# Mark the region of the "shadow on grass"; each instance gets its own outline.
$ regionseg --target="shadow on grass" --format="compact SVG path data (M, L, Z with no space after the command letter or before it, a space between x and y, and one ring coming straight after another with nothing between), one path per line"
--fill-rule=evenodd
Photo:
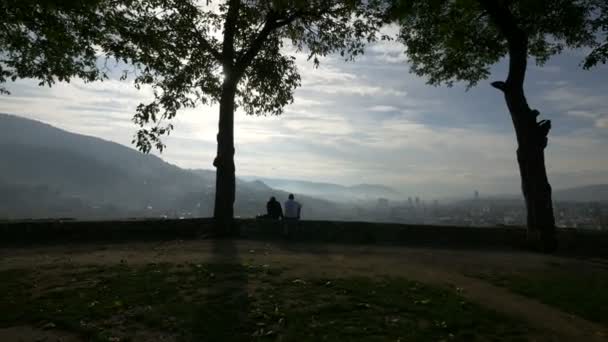
M200 330L195 333L209 341L239 341L244 339L250 332L248 328L247 321L250 303L248 293L248 277L247 270L242 262L234 239L213 239L212 252L208 267L210 272L211 280L206 289L205 304L201 309L200 316Z

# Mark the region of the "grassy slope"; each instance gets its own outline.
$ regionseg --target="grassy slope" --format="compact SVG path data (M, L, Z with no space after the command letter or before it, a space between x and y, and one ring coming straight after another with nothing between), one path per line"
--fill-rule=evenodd
M565 268L559 264L552 264L551 270L540 272L512 273L497 272L478 274L473 275L497 285L505 287L514 292L535 299L564 311L604 325L608 327L608 272L604 269L598 268L576 269Z
M0 272L0 327L27 324L41 326L51 323L59 329L75 332L93 340L158 340L162 336L170 336L182 341L295 340L366 341L380 340L407 341L485 341L489 340L522 341L530 331L521 323L467 302L455 292L437 289L403 279L391 278L293 279L279 269L272 269L265 265L205 265L189 263L178 265L152 264L142 267L119 266L109 267L80 267L67 266L28 270L13 270Z

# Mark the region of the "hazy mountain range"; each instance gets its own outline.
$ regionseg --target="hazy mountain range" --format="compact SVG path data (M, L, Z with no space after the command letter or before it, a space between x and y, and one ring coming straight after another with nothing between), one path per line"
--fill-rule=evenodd
M594 201L603 202L608 201L608 184L602 184L600 185L593 185L577 187L576 188L560 189L555 191L553 197L555 200L562 201L566 201L587 202Z
M212 212L215 182L215 172L210 170L187 170L168 163L153 155L144 155L132 148L98 138L71 133L40 122L0 113L0 218L35 218L58 217L95 218L182 216L210 216ZM386 186L365 184L352 186L294 180L263 178L249 176L237 180L237 199L234 212L237 216L252 217L265 211L265 204L270 196L275 196L282 202L293 191L304 205L303 216L312 219L366 219L356 214L361 210L357 206L364 201L370 202L382 198L393 200L406 199L402 194ZM608 200L608 184L555 191L554 197L559 200Z
M187 170L168 163L153 155L144 155L132 148L98 138L71 133L41 122L5 114L0 115L0 218L36 218L59 217L93 218L183 216L208 216L212 215L215 183L215 172L210 170ZM276 196L281 202L287 198L287 192L274 189L260 181L247 181L238 179L235 212L237 216L250 217L264 213L266 200L271 196ZM303 216L310 218L328 218L347 219L350 214L348 208L326 200L298 194L298 198L304 203Z
M253 176L244 176L243 179L248 180L257 180L277 189L303 194L340 202L352 202L374 200L381 198L385 198L393 200L401 200L405 197L403 194L387 186L371 184L361 184L350 186L346 186L330 183L314 182L298 180L259 177Z

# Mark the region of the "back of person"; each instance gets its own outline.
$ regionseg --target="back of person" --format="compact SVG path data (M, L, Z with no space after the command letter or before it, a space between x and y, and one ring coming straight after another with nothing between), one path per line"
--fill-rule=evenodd
M272 196L270 200L267 204L267 217L271 218L276 220L282 217L283 217L282 209L280 203L273 197Z
M288 219L300 219L301 205L299 202L295 201L293 194L289 194L289 199L285 202L284 207L284 217Z

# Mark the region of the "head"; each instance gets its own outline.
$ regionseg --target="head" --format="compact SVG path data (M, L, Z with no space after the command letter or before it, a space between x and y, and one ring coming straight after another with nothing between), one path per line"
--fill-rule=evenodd
M295 199L294 198L294 196L295 195L291 194L287 197L291 200Z
M270 202L272 202L276 201L276 199L273 195L270 199Z

